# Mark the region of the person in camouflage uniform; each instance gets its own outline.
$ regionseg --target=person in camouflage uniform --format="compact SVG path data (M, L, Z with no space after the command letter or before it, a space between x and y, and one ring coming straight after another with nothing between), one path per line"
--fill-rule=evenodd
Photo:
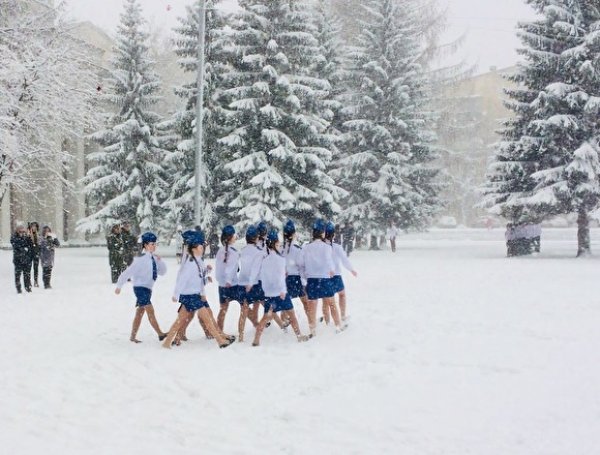
M115 224L111 229L111 233L106 237L109 254L109 263L111 271L111 277L112 283L116 283L120 274L121 274L124 269L124 254L123 243L121 233L121 227L119 224Z
M129 222L124 221L121 226L121 235L123 246L123 261L124 263L123 270L132 264L133 260L136 255L138 251L137 237L131 233L131 227Z

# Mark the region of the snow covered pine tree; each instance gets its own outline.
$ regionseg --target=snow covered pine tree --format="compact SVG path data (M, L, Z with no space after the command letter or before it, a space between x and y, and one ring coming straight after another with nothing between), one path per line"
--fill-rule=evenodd
M223 190L224 172L223 168L227 161L226 150L217 141L230 130L227 112L217 100L231 47L225 28L227 17L219 8L220 0L206 0L205 5L206 11L204 95L203 116L203 150L206 184L203 189L202 200L204 204L201 214L201 226L208 232L213 232L226 218L226 210L219 211L214 202L222 198ZM171 185L171 192L166 205L169 209L169 217L172 227L178 224L191 225L195 218L193 211L194 203L194 179L196 142L195 133L197 90L197 77L194 81L175 89L176 94L185 101L184 109L175 113L170 125L180 139L176 150L167 159ZM201 2L197 1L192 5L186 7L186 16L179 19L180 25L176 27L175 52L179 58L178 63L185 72L195 74L198 70L198 33Z
M78 229L89 232L97 232L123 220L129 220L135 232L155 229L164 212L162 205L166 199L167 182L162 164L167 152L161 145L161 137L157 135L156 126L161 119L159 115L147 109L157 101L160 81L153 71L146 44L147 34L142 31L143 21L138 0L125 0L125 10L121 15L111 77L106 87L104 99L119 111L115 114L108 114L108 129L95 133L92 138L105 147L101 150L89 155L91 166L84 180L91 214L78 222Z
M322 136L329 122L321 116L314 107L319 97L325 95L329 87L328 82L312 76L312 65L321 58L308 10L302 2L295 0L280 2L265 0L239 0L240 10L232 24L232 36L236 53L231 62L232 69L224 78L227 87L221 99L233 112L234 130L220 141L231 151L233 160L225 166L231 174L226 183L229 189L218 204L229 208L232 217L238 224L253 223L260 219L281 224L288 218L300 220L307 226L313 217L319 216L324 205L332 206L335 202L332 195L333 180L326 173L328 163L332 155L331 151L322 145Z
M346 147L348 155L342 163L346 170L341 179L341 186L350 193L343 205L342 219L352 221L355 227L365 231L381 229L391 222L404 229L426 227L440 207L439 186L435 180L437 172L430 164L437 157L431 145L435 137L430 128L432 119L428 117L426 105L428 80L425 67L418 60L424 41L420 4L418 0L398 2L391 0L369 0L363 7L364 28L357 46L350 55L351 64L350 71L352 104L344 107L344 114L350 118L344 124L349 140Z
M574 2L567 0L528 0L541 18L536 21L520 24L519 36L524 45L520 52L525 58L517 73L509 79L519 84L518 88L506 91L512 100L506 105L517 114L506 125L487 179L483 203L493 212L501 215L516 223L537 222L558 214L578 213L578 256L590 253L589 224L589 212L597 207L600 199L599 177L600 173L598 126L597 122L600 106L600 88L598 72L599 42L598 31L600 16L598 6L590 2Z

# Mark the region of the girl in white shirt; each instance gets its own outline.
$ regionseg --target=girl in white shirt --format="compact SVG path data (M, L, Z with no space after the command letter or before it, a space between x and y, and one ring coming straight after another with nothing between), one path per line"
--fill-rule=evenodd
M260 338L264 329L273 318L276 313L281 311L285 319L289 320L299 342L307 341L310 337L301 334L290 296L287 292L286 283L286 260L278 250L279 246L278 232L273 230L268 233L266 240L266 255L262 262L260 273L260 277L265 297L265 314L258 325L252 346L259 346L260 342Z
M305 291L306 283L306 279L304 271L304 260L301 246L294 242L296 234L295 224L289 219L283 229L283 245L282 254L286 259L286 270L287 274L286 279L287 292L291 299L299 298L303 305L305 312L308 318L308 302Z
M259 282L259 275L262 262L264 255L264 251L257 246L258 233L256 227L252 225L247 228L246 233L246 239L247 245L240 251L240 270L238 278L239 292L239 296L241 303L241 312L238 327L238 339L241 343L244 339L244 334L246 319L250 319L255 328L258 324L258 311L264 299L264 295L261 284Z
M239 258L240 256L238 252L233 246L237 238L234 226L228 225L223 228L220 240L222 244L217 253L215 258L216 278L219 286L218 290L219 296L220 310L217 318L218 328L222 331L224 326L224 322L230 301L236 301L240 302L238 280Z
M227 347L235 341L235 337L226 338L218 329L210 315L204 285L203 271L198 261L204 252L205 237L202 232L195 231L186 238L188 255L178 274L172 300L181 303L183 307L180 310L176 319L163 343L163 347L171 349L171 344L181 327L194 316L197 310L200 318L221 348Z
M156 332L160 342L167 336L160 328L155 316L154 309L151 302L152 288L156 280L158 275L165 275L166 271L166 265L159 255L155 255L157 236L150 232L146 232L141 237L143 254L135 258L132 263L119 277L116 284L115 294L119 295L124 284L130 279L132 280L133 288L136 298L136 311L132 326L130 341L136 343L142 342L136 338L139 327L144 314L147 314L151 325Z
M342 266L352 273L352 275L356 277L357 273L354 269L345 252L341 245L333 241L336 232L334 223L328 222L326 226L325 235L326 240L332 248L335 270L335 275L331 278L333 290L338 296L340 313L342 321L346 321L346 296L344 283L341 275L342 271ZM326 306L323 306L323 310L325 322L329 325L330 315Z
M324 238L326 225L322 219L317 219L313 225L313 241L303 247L304 264L307 281L306 291L308 300L309 320L309 326L311 331L311 335L316 335L316 317L318 300L323 299L323 306L327 306L333 318L336 328L336 332L340 332L343 330L338 311L335 305L334 292L330 278L335 275L335 265L334 265L332 248L326 243Z

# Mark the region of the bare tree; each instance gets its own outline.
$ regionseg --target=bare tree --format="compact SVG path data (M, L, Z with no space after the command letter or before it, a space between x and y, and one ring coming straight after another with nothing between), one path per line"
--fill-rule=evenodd
M90 50L71 34L73 24L64 20L61 5L55 7L35 0L0 0L0 79L0 205L10 185L18 191L31 193L42 186L44 179L52 178L65 182L64 171L69 165L71 157L62 147L64 139L81 137L89 124L93 122L93 102L96 92L96 70L88 57Z

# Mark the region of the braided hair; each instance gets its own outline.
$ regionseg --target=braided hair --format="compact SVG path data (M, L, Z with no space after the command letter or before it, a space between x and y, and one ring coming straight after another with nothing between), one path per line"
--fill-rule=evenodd
M285 232L284 230L283 237L283 251L285 251L286 250L286 246L287 244L287 253L289 254L292 245L293 239L295 232Z
M228 255L228 250L229 242L233 236L234 235L229 235L222 233L220 239L220 240L222 244L225 248L224 263L228 262L227 261Z
M267 239L266 239L265 243L267 252L267 254L270 254L270 250L276 251L274 252L279 255L280 255L279 250L278 252L275 246L275 245L278 241L278 239L271 240Z

